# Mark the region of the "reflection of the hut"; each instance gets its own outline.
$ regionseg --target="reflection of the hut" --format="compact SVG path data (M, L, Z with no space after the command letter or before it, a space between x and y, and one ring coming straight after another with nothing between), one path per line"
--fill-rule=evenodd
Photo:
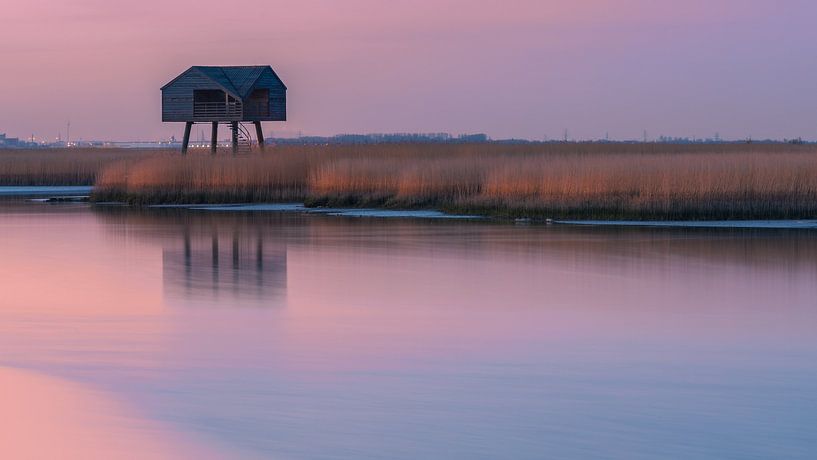
M201 298L211 298L221 301L232 298L236 300L247 299L261 300L282 295L286 287L287 254L286 248L265 240L264 235L239 227L226 230L215 227L208 229L197 228L186 225L181 230L179 240L165 245L163 249L163 277L166 294L192 299Z
M267 216L244 213L215 213L193 212L187 210L114 207L97 207L95 214L112 236L147 243L161 250L163 291L166 299L175 305L193 305L212 304L236 306L264 306L283 305L287 287L287 250L289 243Z
M113 235L158 243L163 251L165 293L177 299L192 298L246 299L252 297L247 303L270 305L287 290L287 265L304 267L308 263L356 268L367 257L388 257L398 264L410 259L431 260L437 258L468 259L473 267L501 262L543 265L564 271L589 272L607 276L633 276L645 273L673 276L686 273L708 273L714 276L727 270L738 270L745 275L756 274L760 280L769 273L784 270L798 277L817 277L817 239L813 230L580 227L553 225L516 226L503 223L417 220L353 219L327 216L274 213L205 212L173 209L100 208L95 213Z

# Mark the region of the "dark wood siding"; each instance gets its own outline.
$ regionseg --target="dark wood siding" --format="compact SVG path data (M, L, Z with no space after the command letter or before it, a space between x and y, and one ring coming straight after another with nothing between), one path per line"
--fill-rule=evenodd
M250 90L249 95L253 89L267 89L269 93L269 113L265 115L259 112L253 115L239 113L234 116L202 117L200 110L198 116L194 111L194 90L223 90L221 86L196 68L191 68L166 86L162 91L162 121L166 122L207 121L286 121L286 87L270 68L265 69ZM240 111L240 106L245 101L238 101Z
M196 70L191 70L184 74L180 77L162 91L162 121L167 122L180 121L193 121L193 91L202 89L221 90L219 86Z
M269 112L269 116L262 119L264 121L286 121L286 88L270 69L266 69L254 86L254 88L263 88L269 90L269 101L270 105Z

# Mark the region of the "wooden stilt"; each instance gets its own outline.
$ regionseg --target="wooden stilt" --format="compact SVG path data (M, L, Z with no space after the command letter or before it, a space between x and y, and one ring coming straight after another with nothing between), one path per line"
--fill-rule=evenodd
M234 156L237 152L238 148L238 122L233 121L232 123L231 121L232 137L232 152Z
M218 122L212 122L211 137L211 147L210 149L212 154L216 154L217 152L217 148L218 126Z
M261 123L260 121L255 121L254 123L259 147L262 151L265 149L265 142L263 133Z
M182 155L186 155L188 150L190 133L192 128L193 122L186 122L182 146Z

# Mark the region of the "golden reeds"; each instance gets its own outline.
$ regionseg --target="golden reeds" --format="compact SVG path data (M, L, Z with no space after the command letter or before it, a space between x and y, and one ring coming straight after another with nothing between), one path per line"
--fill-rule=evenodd
M108 164L139 159L152 155L168 154L168 151L139 151L120 149L62 149L4 150L0 149L0 185L6 186L13 185L93 185L100 170Z
M809 145L762 144L677 145L669 144L602 144L581 143L514 145L488 144L422 144L315 146L277 146L265 152L234 157L221 153L216 156L194 151L186 157L162 151L100 161L95 193L96 200L124 200L141 203L178 202L216 202L304 201L311 205L423 207L511 216L601 218L685 219L694 218L788 218L817 217L817 147ZM73 165L87 175L92 165L65 158L60 166ZM0 182L9 167L0 153ZM71 152L66 155L75 158L85 153Z

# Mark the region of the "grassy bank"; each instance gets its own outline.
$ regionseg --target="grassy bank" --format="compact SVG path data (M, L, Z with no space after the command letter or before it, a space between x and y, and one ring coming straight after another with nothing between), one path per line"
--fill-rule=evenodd
M136 203L177 203L277 201L304 201L312 205L347 206L424 207L507 216L597 218L687 219L788 218L817 217L817 150L814 146L772 144L697 145L643 144L577 144L516 145L476 144L469 145L425 144L347 146L279 146L265 153L235 157L194 152L186 158L166 153L105 162L98 175L95 200L118 200Z

